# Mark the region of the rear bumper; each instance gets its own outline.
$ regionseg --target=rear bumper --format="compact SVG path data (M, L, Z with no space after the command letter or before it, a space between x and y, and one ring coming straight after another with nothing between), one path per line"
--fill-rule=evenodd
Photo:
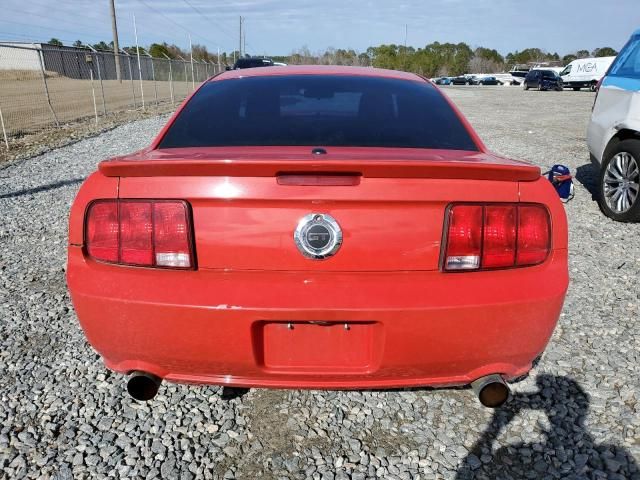
M464 385L486 374L501 373L507 380L525 374L546 345L559 318L568 282L566 250L558 250L542 265L523 269L457 274L434 272L407 272L333 273L198 270L187 272L113 266L86 260L80 247L69 247L68 282L77 315L90 343L101 354L108 368L124 373L141 369L170 381L252 387L353 389Z
M564 88L588 88L596 82L594 81L564 81L563 84Z

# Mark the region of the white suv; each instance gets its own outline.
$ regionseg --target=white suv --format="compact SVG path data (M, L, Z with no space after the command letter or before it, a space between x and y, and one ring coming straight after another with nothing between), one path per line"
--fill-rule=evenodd
M599 186L599 204L603 212L612 219L624 222L640 222L640 57L640 30L637 30L619 54L602 80L595 102L587 134L588 145L592 158L600 165Z

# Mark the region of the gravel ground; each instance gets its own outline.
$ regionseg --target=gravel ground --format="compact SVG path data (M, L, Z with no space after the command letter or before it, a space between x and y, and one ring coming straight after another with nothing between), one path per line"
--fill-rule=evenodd
M584 136L594 95L586 92L525 92L517 88L463 87L446 89L493 150L548 166L556 162L568 164L578 176L575 199L566 206L570 224L571 284L561 321L541 362L530 377L514 386L514 395L505 408L494 412L481 407L469 390L354 392L255 390L223 400L221 388L164 385L158 397L147 404L136 403L125 394L125 377L109 373L84 339L69 300L64 279L67 212L81 181L103 158L144 147L161 127L166 117L138 121L31 159L14 162L0 169L0 386L0 478L312 478L316 479L413 478L584 478L637 479L640 459L640 332L639 315L640 225L616 224L601 215L590 193L592 176Z

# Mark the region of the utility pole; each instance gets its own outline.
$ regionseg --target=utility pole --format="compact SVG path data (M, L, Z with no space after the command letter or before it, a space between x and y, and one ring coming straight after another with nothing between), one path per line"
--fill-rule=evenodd
M189 37L190 55L191 68L192 84L192 89L195 90L195 83L193 57L193 50L191 36L189 33L188 39Z
M141 92L142 108L145 109L144 91L143 86L142 73L140 57L140 50L138 42L137 29L135 17L135 13L134 12L133 17L134 32L136 45L137 61L138 67L139 77Z
M121 75L119 49L119 44L118 37L116 16L115 9L115 0L110 0L110 7L112 28L113 40L113 46L115 65L117 81L121 82Z
M241 15L239 18L239 58L242 58L242 50L243 34L242 30L243 24L243 19Z
M406 51L407 44L408 26L408 24L405 24L405 32L404 45Z

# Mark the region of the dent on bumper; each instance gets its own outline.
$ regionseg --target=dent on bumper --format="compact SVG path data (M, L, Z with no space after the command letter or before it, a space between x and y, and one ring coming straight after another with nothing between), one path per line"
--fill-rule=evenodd
M501 373L508 379L527 373L533 360L543 351L559 318L568 282L566 250L556 250L544 265L522 269L445 275L439 272L395 272L339 273L241 271L165 271L104 265L85 259L79 247L69 247L68 282L78 317L90 343L103 357L108 368L124 373L141 369L175 382L291 388L379 388L462 385L487 374Z

